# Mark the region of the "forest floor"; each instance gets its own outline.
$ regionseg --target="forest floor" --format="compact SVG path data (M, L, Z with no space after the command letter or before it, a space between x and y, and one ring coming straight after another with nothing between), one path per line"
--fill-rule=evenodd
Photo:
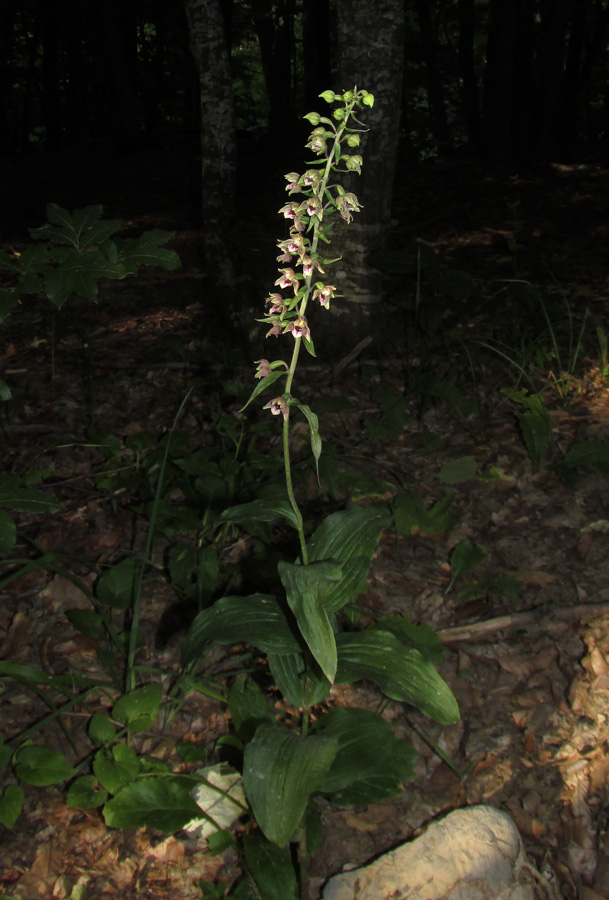
M409 312L393 312L409 336L408 346L370 347L337 374L322 358L307 370L302 399L314 406L323 397L319 430L355 474L339 501L392 498L405 488L421 496L427 508L450 492L454 495L450 528L383 536L362 601L363 618L398 612L434 627L446 646L440 670L458 697L462 722L450 727L437 725L394 701L385 706L384 716L420 753L415 779L396 799L364 808L321 807L326 836L310 867L314 890L341 867L359 865L413 837L431 820L455 808L484 802L510 813L522 834L529 860L542 876L539 896L595 900L609 896L608 779L609 773L609 479L606 465L558 465L575 443L609 441L609 379L596 328L609 327L608 230L609 172L592 167L556 166L528 175L493 172L471 164L428 163L399 186L394 246L415 238L433 247L439 260L472 276L483 302L453 300L429 286L428 301L441 309L433 336L418 331ZM44 518L21 516L24 535L60 555L66 568L91 584L97 571L144 544L126 494L102 492L93 475L104 463L90 431L120 438L168 430L188 386L195 386L179 428L204 446L219 402L236 411L249 393L253 371L245 351L223 344L200 266L188 166L160 151L63 171L59 166L34 175L30 193L71 207L100 202L133 233L155 226L176 229L173 245L184 262L179 272L144 271L137 280L105 285L98 307L68 305L56 320L54 378L51 374L51 311L40 300L19 308L4 324L3 376L16 397L2 412L4 465L13 472L46 469L46 483L62 501L60 513ZM0 832L0 895L32 900L75 898L201 898L200 880L234 881L240 875L236 855L212 856L190 835L163 836L151 829L110 830L97 813L67 808L62 791L31 787L14 829ZM63 576L35 571L6 587L0 597L0 656L57 673L101 674L97 642L76 632L64 611L88 606L85 596ZM150 733L144 750L163 759L180 739L203 742L213 760L214 743L230 729L221 704L194 693L163 732ZM522 388L517 368L479 343L500 340L529 372L549 411L553 438L535 472L516 417L522 408L500 390ZM274 247L282 226L274 211L283 200L281 174L273 198L243 225L255 235L247 249L256 289L245 305L260 308L274 278ZM158 648L154 633L174 594L158 579L146 588L141 663L172 671L179 665L179 641ZM571 327L572 343L559 366L545 318L537 308L533 334L506 299L505 284L518 281L535 284L548 305L556 335ZM37 696L21 686L5 683L0 698L1 733L10 739L42 714ZM4 248L21 249L27 236L23 226L41 224L40 209L26 198L13 225L2 222ZM483 546L487 555L474 570L451 584L450 552L465 539ZM371 684L336 691L335 702L378 706L379 697ZM64 733L50 727L44 735L46 745L66 751ZM88 751L75 715L69 725L79 750ZM251 359L265 355L259 330L252 336ZM573 359L586 307L590 312L579 356ZM220 385L244 385L229 406ZM429 388L429 372L442 373L442 387Z

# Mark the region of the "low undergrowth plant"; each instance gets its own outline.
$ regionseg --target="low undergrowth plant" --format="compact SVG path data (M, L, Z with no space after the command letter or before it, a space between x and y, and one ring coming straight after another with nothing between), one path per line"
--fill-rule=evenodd
M320 96L333 107L327 116L312 112L305 117L313 127L307 146L314 157L305 172L287 174L289 200L280 211L289 223L289 236L279 241L279 276L266 302L264 316L270 338L290 347L286 358L257 360L256 385L243 410L269 390L273 394L263 407L281 426L281 459L275 460L275 489L213 515L216 529L279 523L294 534L294 553L281 559L270 585L246 596L229 592L199 611L181 647L182 667L166 690L164 674L137 665L142 582L161 505L167 463L190 465L187 456L171 458L169 440L164 448L150 510L150 528L143 566L122 563L124 571L101 577L93 597L98 627L117 630L111 613L124 611L126 630L113 641L125 653L124 683L119 691L114 680L87 682L75 675L53 676L17 663L0 663L0 676L27 684L50 707L47 719L65 727L64 716L77 706L87 711L90 698L104 697L89 719L90 754L76 760L32 743L33 727L0 747L0 764L12 766L13 780L0 799L0 823L13 825L23 802L22 782L43 786L70 781L69 805L100 809L108 827L148 826L170 834L185 828L207 839L211 853L236 845L246 875L229 893L238 900L295 900L309 897L307 861L323 839L319 803L368 804L396 795L413 775L414 750L376 710L343 706L339 686L367 679L379 685L379 708L384 697L411 705L443 724L454 724L460 716L454 696L435 668L442 646L429 628L414 625L403 615L388 615L362 629L358 624L357 602L383 530L391 521L386 504L355 504L331 513L312 529L302 511L295 480L290 437L299 416L309 429L312 463L318 471L323 448L316 414L295 392L300 353L315 355L313 334L338 291L327 275L331 225L341 219L348 223L360 207L357 196L341 187L339 174L362 169L360 112L373 105L373 96L362 89L340 94L328 90ZM187 743L176 748L181 758L175 766L145 754L145 738L159 715L172 716L184 695L195 690L215 697L226 704L234 731L218 744L216 761L192 774L183 765L206 761L199 747ZM232 647L234 675L215 685L206 675L217 644ZM444 530L449 502L438 508L416 510L417 520L429 517L434 529ZM202 884L203 897L226 896L223 886ZM212 473L201 456L202 475L227 475L220 460ZM198 579L197 562L188 577ZM172 561L177 572L180 553Z
M6 318L25 297L43 294L57 311L61 309L69 298L78 297L97 304L100 279L122 279L130 275L135 276L141 266L155 265L168 270L178 269L181 263L176 253L164 246L175 233L153 228L136 238L126 239L116 236L122 227L119 221L102 219L103 209L102 205L93 205L71 212L52 202L47 207L47 224L30 230L30 234L38 243L20 252L0 253L0 323ZM0 380L0 399L9 400L11 395L9 386ZM54 341L51 340L53 373L54 369Z

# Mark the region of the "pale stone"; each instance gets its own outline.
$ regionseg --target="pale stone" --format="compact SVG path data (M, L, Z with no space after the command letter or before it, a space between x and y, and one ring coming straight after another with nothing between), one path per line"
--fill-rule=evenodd
M432 823L420 837L384 855L366 867L343 873L330 879L323 892L323 900L534 900L529 873L521 871L525 860L521 837L511 817L489 806L478 806L453 811L440 821Z

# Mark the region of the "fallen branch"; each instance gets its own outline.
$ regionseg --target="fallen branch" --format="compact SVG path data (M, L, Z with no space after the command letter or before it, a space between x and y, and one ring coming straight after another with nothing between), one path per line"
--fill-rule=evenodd
M609 603L599 603L595 604L579 604L575 606L562 608L552 608L548 605L531 610L506 615L480 622L438 630L437 634L444 643L448 643L466 641L509 628L516 628L529 625L536 625L542 628L547 628L559 621L567 622L574 621L585 616L594 616L600 612L609 611Z

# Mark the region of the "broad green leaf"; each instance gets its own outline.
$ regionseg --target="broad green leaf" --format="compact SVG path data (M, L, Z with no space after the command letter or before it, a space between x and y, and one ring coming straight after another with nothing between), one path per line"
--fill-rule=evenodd
M396 737L392 727L377 714L369 710L353 708L336 708L316 722L315 732L335 736L338 741L338 751L330 769L318 787L319 792L333 795L359 782L366 782L369 788L376 781L376 789L383 793L378 795L379 800L398 793L404 780L414 778L412 767L417 755L410 745ZM401 761L398 767L393 765L394 758Z
M97 223L81 230L79 240L79 247L80 251L84 251L96 246L99 247L105 243L110 237L121 229L121 223L117 221L106 220Z
M248 868L264 900L298 900L299 894L296 876L289 849L281 848L267 840L259 831L251 831L243 837L243 847Z
M439 480L446 484L458 484L472 479L475 477L478 465L476 459L471 456L465 456L448 462L442 467L438 475Z
M264 724L257 729L254 739L246 746L244 753L244 780L245 790L257 821L268 840L283 847L293 836L305 811L309 796L317 787L330 767L335 756L338 744L336 738L315 735L303 736L280 725Z
M5 402L9 402L12 398L12 393L10 387L0 378L0 401ZM1 290L0 292L0 322L4 321L3 320L2 311L2 305Z
M28 287L35 288L38 273L45 267L48 259L48 253L46 247L40 246L31 246L20 252L9 255L0 253L0 270L9 271L13 276L20 275L18 293L32 293L36 290L28 290Z
M233 524L246 524L251 521L266 522L272 522L283 516L293 527L296 527L296 517L293 509L287 500L270 497L255 500L226 509L219 515L215 521L218 525L227 522Z
M74 608L66 611L66 616L71 623L81 634L94 639L98 639L102 637L104 632L104 625L101 616L94 610Z
M213 856L221 855L226 852L229 848L233 847L235 843L234 837L231 831L227 830L221 830L209 835L207 839L207 849L210 855ZM220 900L223 898L223 894L220 895Z
M106 802L108 795L106 791L95 787L96 783L94 776L84 776L73 782L67 794L66 803L68 807L73 807L83 809L90 809L100 807Z
M144 233L136 239L130 240L117 240L116 245L118 253L117 259L125 268L128 273L137 274L137 267L141 265L159 266L166 270L174 270L180 268L181 264L179 257L175 251L163 248L165 244L175 236L175 232L171 232L160 229L153 229Z
M207 762L207 751L203 743L196 743L192 741L181 741L176 744L176 751L179 757L186 763L199 762Z
M393 507L395 529L398 535L405 536L420 532L427 534L445 533L450 527L452 519L450 508L454 499L451 494L447 494L429 509L425 505L420 495L414 491L404 491L396 497Z
M468 574L480 563L486 558L487 554L486 550L481 546L477 544L473 544L468 541L464 541L457 545L454 549L451 556L451 579L446 592L448 592L456 580Z
M10 761L12 754L11 748L5 744L3 739L0 736L0 770L6 766Z
M299 709L314 706L322 702L329 694L331 687L330 683L320 670L307 669L303 655L300 653L288 655L279 655L267 654L267 660L276 685L279 690L289 703Z
M278 567L279 574L286 593L288 603L297 620L298 626L313 656L328 680L333 683L337 665L336 646L333 630L324 607L324 602L333 585L340 581L342 573L339 566L330 561L319 562L304 566L294 565L280 560Z
M111 235L121 229L120 222L112 220L99 221L103 212L102 206L94 205L75 210L72 214L52 202L47 207L47 215L48 223L36 229L30 229L30 234L37 239L75 246L82 250L103 243Z
M585 466L598 466L603 472L607 472L609 465L609 443L599 440L590 439L578 442L572 445L559 465L564 466L576 467Z
M212 595L218 583L220 571L220 564L217 550L213 545L209 545L201 550L198 555L198 561L196 569L197 590L198 596L203 600L208 600Z
M241 676L234 683L230 690L228 700L228 706L235 730L240 737L246 741L250 739L261 722L271 718L271 711L259 687L252 681Z
M152 683L133 690L119 698L115 704L112 711L113 718L120 723L128 726L131 732L136 728L139 732L148 730L156 718L158 714L162 697L162 685L158 683Z
M107 715L100 712L95 712L89 721L88 730L90 738L94 745L99 747L111 742L115 739L116 731L114 724L110 720Z
M0 796L0 824L9 830L13 827L23 807L24 795L23 789L17 785L8 785Z
M453 724L459 720L459 712L456 700L448 686L432 666L417 650L405 648L392 633L380 630L370 629L361 632L337 634L338 666L336 683L349 683L365 678L375 681L386 696L416 706L425 714L444 724Z
M75 294L93 303L97 303L99 287L98 283L101 278L122 279L128 274L124 267L119 263L110 263L104 254L97 250L82 254L75 250L65 249L55 254L59 265L54 269L49 269L45 275L45 290L49 299L59 310L71 294Z
M342 578L329 592L324 601L324 606L328 614L337 611L348 603L353 602L362 591L371 560L378 543L382 529L389 523L387 512L384 508L375 506L352 506L347 509L328 516L318 528L312 537L308 546L310 563L332 559L342 567Z
M16 542L17 531L15 523L10 515L0 508L0 556L7 556L12 550Z
M162 777L137 781L122 788L115 797L106 804L104 810L104 820L109 827L124 828L136 828L145 826L156 829L164 833L174 833L182 828L191 820L200 814L199 808L189 793L188 784L178 778Z
M28 665L7 660L0 660L0 678L4 677L8 677L25 684L49 684L53 677L44 671Z
M29 229L30 235L36 239L72 246L76 245L78 240L78 233L74 223L72 215L65 209L54 203L49 203L46 210L48 222L37 228ZM102 207L93 207L93 209L100 212L95 221L101 216Z
M300 645L289 625L286 617L275 597L269 595L255 594L248 597L224 597L217 601L210 607L197 615L182 646L182 660L185 665L199 657L207 643L214 641L224 644L246 642L266 653L287 654L300 652Z
M33 488L21 486L18 478L8 473L1 473L0 478L0 507L5 506L20 512L32 512L37 514L54 513L60 509L60 504L52 494L40 491Z
M401 642L418 650L425 659L433 664L441 663L444 653L444 645L435 632L427 624L413 625L407 616L395 614L380 618L370 627L375 630L379 629L393 633Z
M548 422L547 413L544 415L531 411L518 414L518 416L523 438L530 457L533 473L537 473L540 469L542 460L552 443L551 432Z
M349 785L384 763L387 745L396 739L393 730L377 713L370 710L355 708L335 708L318 720L314 732L336 737L338 742L337 752L333 763L319 785L318 790L323 793L332 793Z
M306 840L306 851L311 856L315 854L319 849L323 841L323 825L321 817L313 796L309 800L306 808L304 821Z
M391 753L386 757L384 767L378 767L346 787L328 796L332 802L342 806L347 805L365 806L373 803L377 803L395 796L404 788L404 782L412 780L416 777L413 767L417 754L408 742L396 738L391 745Z
M112 747L111 751L101 750L95 756L93 764L93 771L98 780L110 794L116 794L124 787L132 783L138 776L140 769L140 764L136 752L130 747L124 744L117 744Z
M126 610L130 608L135 598L134 593L137 583L137 565L134 558L128 557L104 572L96 584L96 592L98 600L102 605L121 610Z
M13 764L15 772L18 778L28 784L36 786L47 786L57 784L72 778L77 772L62 753L32 744L24 744L16 752Z

